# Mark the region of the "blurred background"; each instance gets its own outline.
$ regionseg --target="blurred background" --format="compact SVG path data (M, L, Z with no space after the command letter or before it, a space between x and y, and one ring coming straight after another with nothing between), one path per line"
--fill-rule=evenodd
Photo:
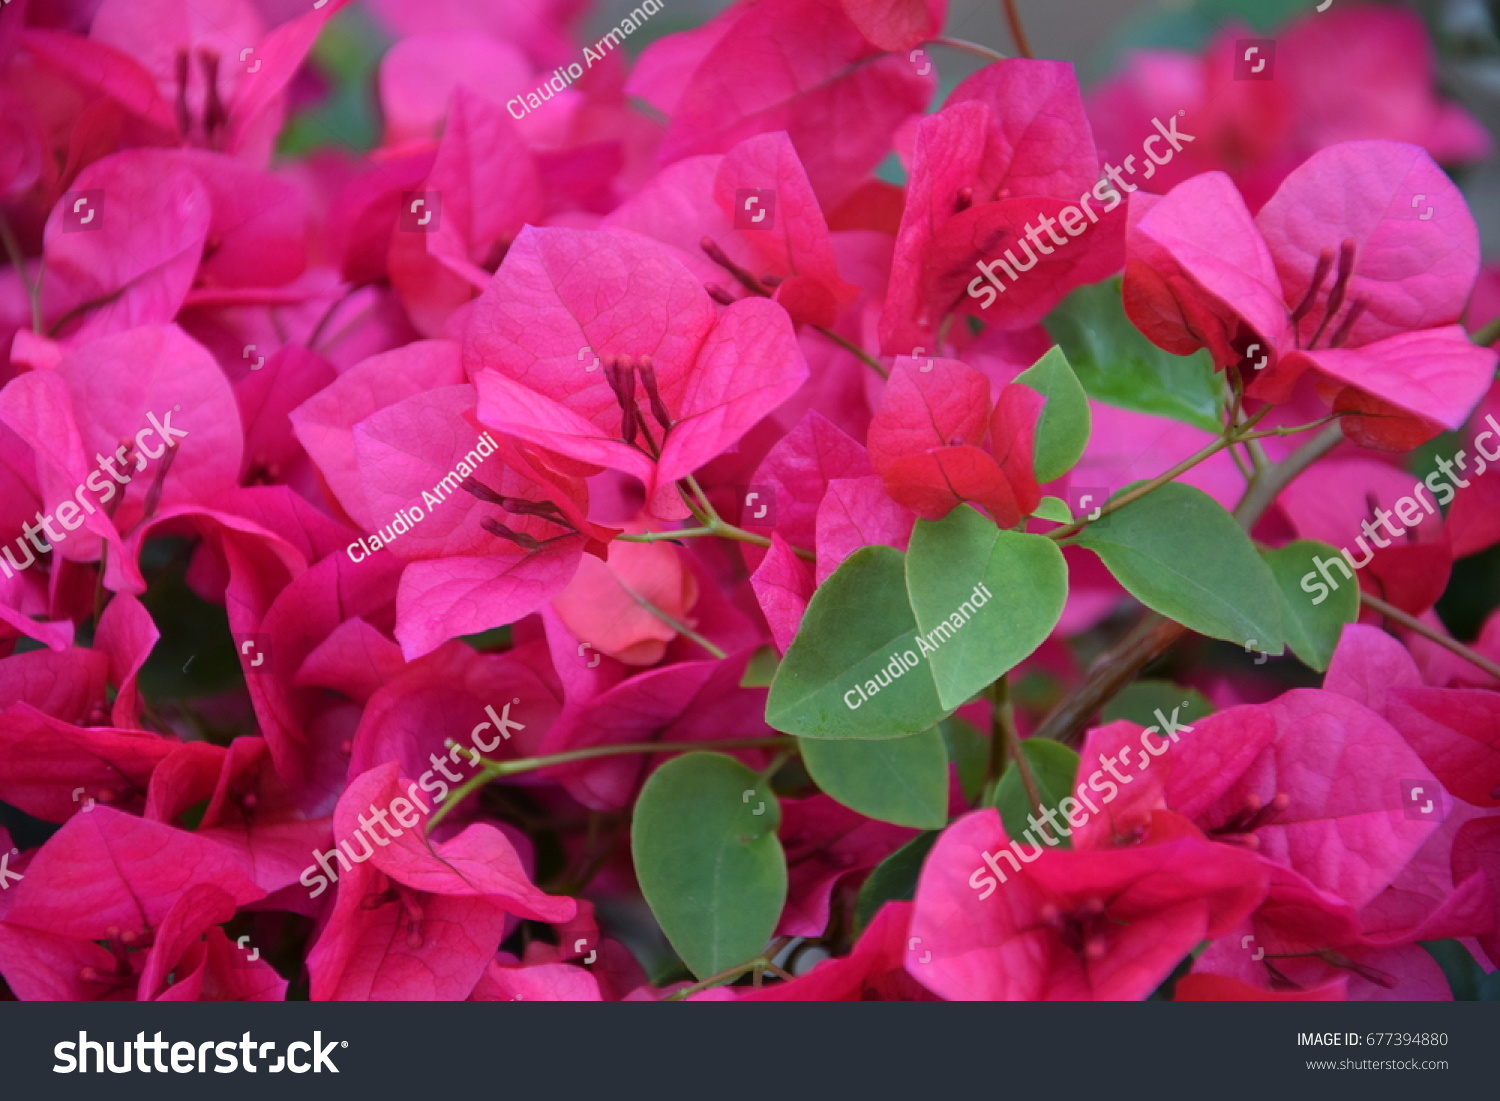
M1252 36L1274 37L1289 25L1317 14L1318 0L1018 0L1018 9L1035 56L1074 63L1086 90L1122 68L1133 50L1161 49L1200 54L1227 28ZM295 154L327 143L367 150L378 144L379 123L371 90L375 67L390 39L365 4L354 4L335 18L315 50L315 62L327 80L287 130L282 149ZM1406 0L1398 5L1420 16L1436 54L1438 89L1471 112L1492 135L1500 132L1500 0ZM1478 220L1487 258L1500 257L1500 154L1492 151L1483 161L1466 165L1457 177ZM946 34L1014 55L1000 0L949 0ZM632 58L658 37L698 26L729 5L722 0L665 0L664 9L626 40L625 50ZM934 109L959 81L986 63L979 56L935 47L930 54L942 82ZM639 0L604 0L584 7L580 40L594 41L638 4ZM894 158L880 170L882 176L900 183L902 173ZM1329 0L1329 10L1354 6L1351 0ZM394 8L409 0L384 0ZM289 12L301 4L288 0Z

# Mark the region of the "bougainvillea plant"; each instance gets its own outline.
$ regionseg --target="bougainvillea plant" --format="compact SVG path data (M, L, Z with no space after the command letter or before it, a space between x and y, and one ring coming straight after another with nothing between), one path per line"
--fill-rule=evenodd
M592 15L571 1L7 0L0 21L0 997L28 1000L442 999L446 1000L1435 999L1500 991L1500 612L1484 579L1500 539L1494 280L1460 182L1490 137L1437 87L1427 29L1404 9L1349 3L1302 12L1272 40L1228 23L1199 50L1137 50L1085 97L1071 64L1034 58L1008 1L1016 57L944 35L945 0L739 0L695 27L660 0Z

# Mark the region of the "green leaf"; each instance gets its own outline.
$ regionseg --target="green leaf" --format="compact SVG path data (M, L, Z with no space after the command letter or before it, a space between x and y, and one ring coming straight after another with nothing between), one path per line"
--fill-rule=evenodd
M1051 496L1045 496L1032 514L1036 518L1062 523L1068 523L1074 518L1066 502L1059 498Z
M767 701L766 722L776 729L806 738L897 738L928 729L953 709L942 704L927 664L918 654L916 623L905 590L905 556L889 546L866 546L852 554L812 597L798 633L776 672Z
M763 645L753 652L748 662L740 684L741 688L760 687L767 687L772 683L780 658L773 646Z
M1059 620L1067 597L1067 568L1057 543L1043 536L1002 530L967 504L957 508L941 521L917 521L906 558L906 586L922 639L917 645L936 684L941 705L949 710L958 707L1032 653L1044 641Z
M1270 32L1292 18L1307 14L1306 0L1198 0L1196 7L1197 12L1219 24L1232 20L1246 22L1257 31Z
M1221 429L1220 412L1223 387L1206 349L1187 357L1175 356L1153 345L1129 320L1123 310L1119 278L1076 289L1046 318L1045 327L1066 355L1082 387L1091 398L1123 408L1166 417L1217 433Z
M1190 723L1214 713L1215 708L1201 693L1161 679L1141 679L1130 684L1105 705L1101 718L1106 723L1124 719L1145 727L1157 724L1154 712L1159 709L1170 716L1176 708L1181 710L1180 723Z
M890 823L924 829L938 829L947 823L948 789L948 756L941 731L935 727L921 733L898 739L872 740L802 739L801 756L808 773L821 790L839 802L865 816Z
M956 768L960 786L967 801L971 805L977 803L983 794L989 755L989 739L968 723L956 716L952 716L940 722L939 727L943 734L949 758Z
M642 892L669 942L699 979L756 958L771 937L788 893L785 855L776 834L780 821L779 803L756 773L728 756L696 751L670 760L650 776L636 801L631 834L632 855Z
M1062 476L1076 464L1083 453L1091 434L1091 417L1086 394L1062 349L1054 346L1032 366L1014 379L1048 398L1037 424L1034 451L1035 474L1038 483L1046 483Z
M1069 796L1081 807L1075 795L1075 779L1079 762L1078 753L1060 743L1044 738L1027 738L1020 742L1021 750L1025 755L1037 784L1042 807L1057 810L1062 799ZM1015 762L1011 760L1002 776L991 804L998 809L1007 833L1012 840L1019 839L1031 827L1026 816L1036 813ZM1060 839L1062 848L1071 848L1071 840L1048 827L1048 832ZM1033 829L1032 835L1037 844L1046 844ZM1070 828L1064 819L1064 828Z
M1481 989L1486 981L1485 973L1468 949L1457 939L1418 942L1442 968L1455 1001L1481 1001Z
M1203 491L1173 481L1112 513L1103 527L1086 526L1075 538L1077 543L1096 552L1116 579L1143 604L1199 633L1243 645L1250 639L1257 639L1257 649L1276 656L1284 651L1277 584L1268 566L1233 517Z
M885 902L895 900L913 900L922 867L928 854L941 834L941 830L930 830L919 835L891 854L872 871L860 888L855 901L855 922L856 932L863 930Z
M1358 584L1348 584L1326 593L1321 603L1317 602L1317 594L1302 587L1302 579L1310 576L1316 579L1319 587L1324 585L1313 562L1314 558L1341 559L1340 552L1328 544L1310 540L1298 540L1276 550L1262 550L1262 556L1269 565L1278 587L1282 626L1286 643L1302 662L1320 673L1326 671L1345 624L1357 622L1360 605ZM1246 644L1261 648L1251 638Z
M1478 991L1478 1000L1483 1001L1500 1002L1500 969L1488 974L1480 985Z

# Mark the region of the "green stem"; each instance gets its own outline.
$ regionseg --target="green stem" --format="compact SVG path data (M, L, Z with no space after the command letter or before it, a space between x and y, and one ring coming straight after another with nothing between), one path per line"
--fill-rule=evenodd
M694 742L657 742L623 743L588 747L545 756L498 761L485 758L480 759L488 778L492 779L585 760L621 755L762 748L794 749L798 739L788 736L765 736L763 737Z
M696 537L709 536L720 534L712 525L693 528L672 530L660 532L626 533L615 537L619 541L642 543L652 543Z
M766 956L760 956L750 961L728 968L696 983L674 992L660 1000L667 1001L684 1000L691 995L736 979L757 968L767 968L771 962Z
M486 770L475 775L451 792L443 804L437 808L427 823L426 829L429 834L457 806L473 791L489 782L494 777Z
M760 737L698 742L654 742L628 743L594 746L550 755L501 761L480 757L479 762L483 770L460 785L434 813L427 826L429 832L449 814L453 808L475 789L495 779L546 768L599 758L624 755L779 747L788 750L794 750L798 743L796 738L788 736L766 736ZM450 740L448 746L456 744Z
M1471 338L1476 345L1489 346L1500 338L1500 316L1497 317L1474 333Z
M1336 413L1315 421L1293 426L1283 426L1242 436L1243 441L1256 441L1270 437L1282 437L1297 434L1319 428L1339 420L1344 414Z
M644 596L637 592L616 575L615 580L622 590L647 611L678 633L694 642L719 660L723 660L728 656L725 652L689 626L656 605Z
M720 519L709 498L693 475L689 474L683 480L687 485L698 501L703 514L709 523Z
M965 40L943 36L938 36L928 40L932 43L938 44L962 51L972 53L991 61L999 61L1008 60L1007 56L988 47Z
M1020 737L1015 723L1014 708L1009 692L1008 676L1003 675L991 685L993 714L992 726L999 734L1004 746L1004 756L1014 762L1029 801L1037 815L1041 817L1042 803L1040 789L1029 762L1022 749Z
M770 781L783 766L795 751L795 747L785 747L775 754L770 764L758 774L755 786L758 788L763 785L768 785Z
M1167 471L1117 498L1113 499L1101 508L1098 516L1075 520L1047 533L1047 537L1058 540L1069 537L1090 523L1116 511L1156 490L1221 451L1240 441L1241 433L1237 431L1218 438ZM1268 413L1271 407L1267 406L1244 423L1243 428L1247 429L1253 426Z
M873 369L883 380L889 377L888 373L882 365L863 350L831 330L822 326L813 325L812 328L860 359Z
M615 537L620 541L644 543L653 543L695 537L718 536L769 548L773 544L770 538L743 529L716 518L705 526L660 532L628 533ZM799 557L808 561L815 561L815 553L793 546L792 551Z

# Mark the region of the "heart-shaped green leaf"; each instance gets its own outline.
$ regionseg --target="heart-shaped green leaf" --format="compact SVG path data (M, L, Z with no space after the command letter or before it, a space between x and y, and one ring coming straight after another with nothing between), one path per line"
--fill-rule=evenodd
M770 939L785 902L788 882L784 852L776 834L780 821L779 803L753 771L726 755L696 751L676 758L659 767L644 784L634 811L631 835L632 856L641 889L669 942L699 979L755 958Z
M1060 523L1067 523L1074 519L1066 502L1054 496L1044 496L1038 506L1031 514L1035 517Z
M1046 483L1062 476L1078 462L1089 440L1091 429L1091 416L1086 395L1063 350L1055 345L1030 368L1018 375L1014 381L1027 386L1048 399L1036 426L1034 456L1035 476L1038 483Z
M890 900L913 900L922 867L928 854L941 834L937 829L920 834L891 854L873 870L862 885L856 897L855 910L855 927L861 931L873 918L883 904Z
M1279 590L1282 625L1286 643L1300 660L1318 672L1326 672L1345 624L1357 622L1360 604L1358 584L1343 585L1330 591L1325 586L1314 563L1314 559L1332 560L1341 558L1340 552L1328 544L1310 540L1298 540L1276 550L1264 550L1261 555L1269 565ZM1256 640L1247 640L1247 644L1261 650ZM1314 588L1303 587L1310 578ZM1315 587L1325 589L1321 595L1315 592Z
M1067 595L1067 568L1058 545L1047 537L1003 530L969 506L959 506L941 521L917 521L906 560L906 587L920 633L916 646L935 681L941 706L949 710L958 707L1032 653L1044 641L1060 618Z
M927 730L953 709L941 703L927 665L918 655L916 622L906 595L904 556L893 548L879 545L860 548L812 596L798 633L777 670L767 701L766 721L776 729L804 737L874 739L901 737Z
M1082 822L1089 812L1074 794L1079 761L1078 753L1060 743L1044 738L1028 738L1019 742L1037 785L1042 808L1057 811L1063 799L1071 797L1075 805L1068 807ZM1072 828L1064 817L1060 828L1048 825L1046 821L1038 819L1054 842L1047 842L1027 818L1038 812L1029 797L1015 762L1010 761L997 787L992 803L999 811L1008 836L1013 840L1018 839L1029 829L1032 835L1031 844L1057 844L1063 848L1071 848L1069 837Z
M1130 322L1123 309L1120 280L1115 279L1076 289L1047 317L1046 326L1053 339L1061 346L1088 396L1114 406L1170 418L1218 433L1223 387L1206 350L1182 358L1156 347Z
M936 829L946 824L948 800L948 755L941 730L935 727L921 733L897 739L871 740L804 739L801 744L802 763L819 788L838 802L870 818L915 828Z
M1116 579L1143 604L1201 634L1243 645L1256 638L1258 649L1276 656L1284 651L1278 588L1270 569L1233 517L1208 495L1195 488L1172 481L1108 515L1106 524L1086 527L1075 536L1077 543L1096 552Z
M1101 718L1104 723L1125 719L1144 727L1156 724L1155 711L1160 710L1168 714L1180 712L1182 723L1192 723L1213 713L1216 708L1197 690L1177 685L1168 680L1145 678L1130 683L1103 707Z

